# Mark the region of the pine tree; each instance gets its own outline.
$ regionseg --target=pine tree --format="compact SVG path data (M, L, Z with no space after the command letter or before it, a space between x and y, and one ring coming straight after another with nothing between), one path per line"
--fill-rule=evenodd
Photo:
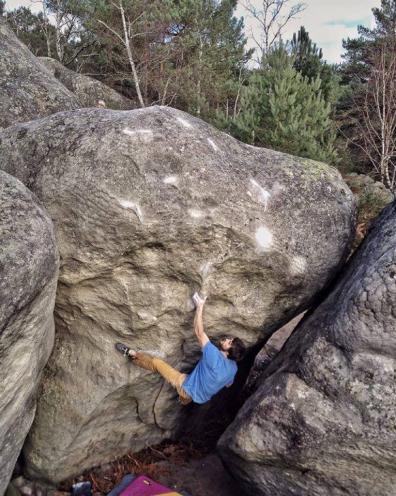
M311 81L320 78L321 82L321 89L324 99L332 105L336 103L342 95L342 90L340 86L340 78L335 67L328 64L323 60L323 56L322 49L318 48L316 44L311 39L308 33L302 25L298 33L294 33L291 41L289 45L290 52L294 58L294 68Z
M311 81L308 77L304 76L294 68L294 58L288 54L286 48L281 45L270 52L266 58L263 70L256 72L252 77L242 99L241 110L231 129L238 137L260 146L265 146L304 157L331 162L336 162L336 153L334 147L335 134L330 116L331 110L330 104L325 101L321 92L321 81L319 77Z
M237 0L152 0L149 10L144 0L122 0L127 25L133 25L130 43L131 56L126 57L126 46L115 33L123 33L118 1L112 2L101 0L84 0L78 12L85 33L90 33L97 40L92 56L83 58L82 71L101 76L105 81L118 89L121 83L123 93L132 98L138 94L137 81L145 104L171 105L200 116L213 122L217 121L218 115L233 112L240 90L243 70L249 54L244 49L246 42L243 32L243 21L234 17ZM132 55L137 75L131 78L130 61ZM69 4L74 2L63 0Z
M176 105L187 110L192 113L211 120L216 118L217 112L221 111L227 114L233 106L238 90L239 74L250 54L245 54L244 49L246 42L243 32L243 21L235 18L234 13L236 6L236 0L185 0L177 3L174 9L174 20L178 26L183 26L175 40L175 54L182 54L169 68L170 74L174 71L178 76L178 96L176 100Z
M290 45L291 52L294 56L294 68L301 73L301 74L310 78L315 78L320 71L321 62L323 57L322 50L317 47L316 42L314 44L304 26L301 26L298 33L294 33Z

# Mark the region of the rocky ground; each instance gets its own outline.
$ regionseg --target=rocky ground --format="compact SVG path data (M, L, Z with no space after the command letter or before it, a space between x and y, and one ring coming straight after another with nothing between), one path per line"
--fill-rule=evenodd
M235 483L225 469L217 454L208 451L203 448L197 449L188 444L166 441L156 446L150 447L137 453L130 453L117 460L95 468L61 484L56 490L50 490L27 480L21 476L14 477L12 486L6 496L42 496L46 493L50 496L67 496L70 492L71 487L75 482L91 481L94 496L100 496L108 494L122 479L126 474L145 475L176 491L181 491L184 495L197 496L240 496L240 491L236 488Z
M149 448L137 454L127 455L121 459L85 474L80 478L84 480L90 480L97 495L107 494L112 487L119 483L125 474L132 473L139 475L144 474L172 489L194 496L236 496L240 494L229 474L225 470L217 454L213 453L207 453L203 450L197 450L192 447L181 444L173 444L165 442L158 446Z

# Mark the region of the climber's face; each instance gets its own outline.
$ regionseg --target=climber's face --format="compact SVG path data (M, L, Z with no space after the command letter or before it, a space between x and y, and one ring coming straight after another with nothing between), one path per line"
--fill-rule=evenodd
M229 336L222 338L219 343L222 351L227 351L231 348L232 344L234 338Z

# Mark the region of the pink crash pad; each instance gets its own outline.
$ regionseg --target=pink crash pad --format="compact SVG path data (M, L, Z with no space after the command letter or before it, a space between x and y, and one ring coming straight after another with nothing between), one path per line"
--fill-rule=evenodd
M131 482L131 483L119 496L123 496L181 496L179 493L175 492L170 489L163 486L145 476L140 476Z

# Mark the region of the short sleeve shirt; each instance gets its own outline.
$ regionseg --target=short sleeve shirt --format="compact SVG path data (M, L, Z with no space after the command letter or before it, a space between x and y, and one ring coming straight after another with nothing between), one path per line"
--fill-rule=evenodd
M196 403L205 403L214 395L225 386L233 382L237 370L237 366L236 362L225 357L221 351L209 341L202 349L202 357L192 372L186 378L182 386L183 388Z

